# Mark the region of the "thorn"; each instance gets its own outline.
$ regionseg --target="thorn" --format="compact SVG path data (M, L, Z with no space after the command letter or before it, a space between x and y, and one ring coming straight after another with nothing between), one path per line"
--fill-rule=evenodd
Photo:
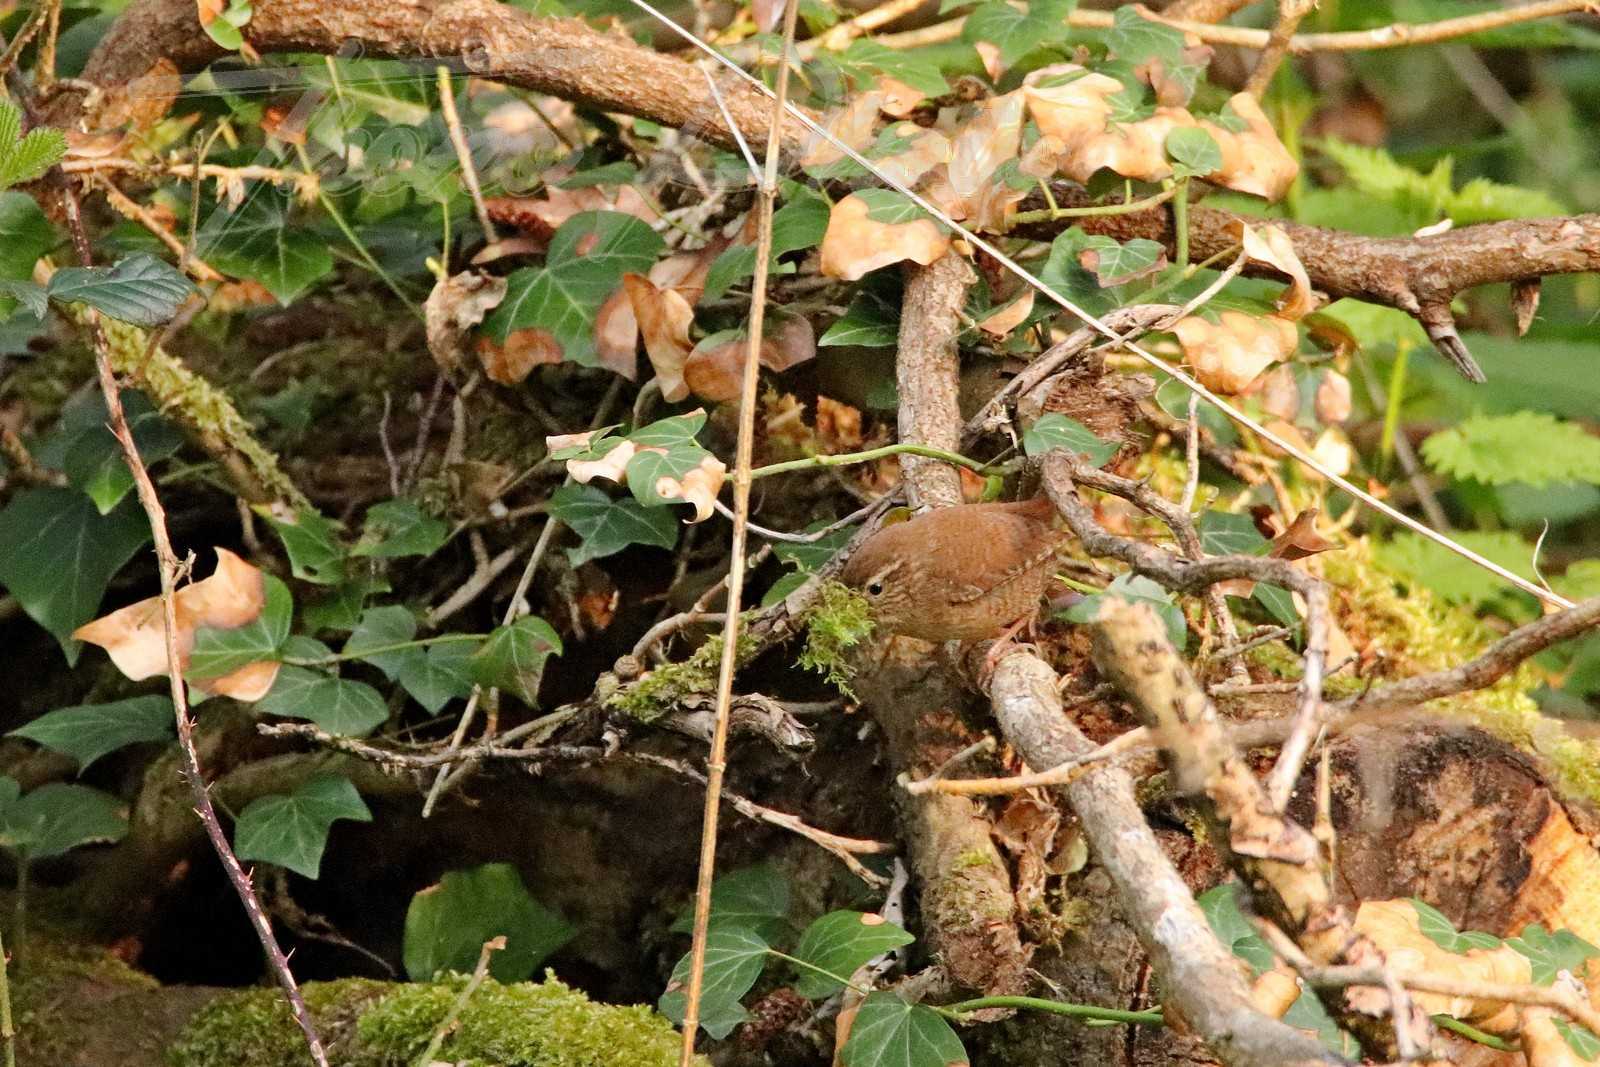
M1478 384L1486 383L1487 378L1466 347L1457 330L1447 303L1422 304L1415 313L1437 350L1468 380Z
M1517 337L1524 337L1535 318L1540 301L1542 277L1537 276L1514 280L1511 285L1511 304L1516 320Z

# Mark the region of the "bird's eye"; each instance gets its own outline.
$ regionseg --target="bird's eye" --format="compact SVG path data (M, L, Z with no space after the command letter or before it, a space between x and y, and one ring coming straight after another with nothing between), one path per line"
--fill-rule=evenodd
M866 591L869 596L876 597L881 595L884 590L884 584L882 580L876 579L867 584Z

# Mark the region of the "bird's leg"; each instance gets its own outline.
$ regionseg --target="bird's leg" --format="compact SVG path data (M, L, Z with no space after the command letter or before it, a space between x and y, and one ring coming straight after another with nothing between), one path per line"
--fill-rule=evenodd
M999 661L1017 643L1012 640L1016 634L1027 627L1029 639L1035 639L1038 614L1036 610L1021 617L1009 625L992 643L984 658L980 681L985 684L994 671Z

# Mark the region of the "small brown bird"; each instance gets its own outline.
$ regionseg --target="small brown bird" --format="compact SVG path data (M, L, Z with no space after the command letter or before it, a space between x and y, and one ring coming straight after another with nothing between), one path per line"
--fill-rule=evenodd
M934 510L879 530L863 543L844 568L842 582L862 592L872 605L874 620L882 632L936 641L993 639L1020 622L1033 620L1050 578L1052 560L1068 535L1054 526L1055 509L1047 498L1041 497L1019 502L963 505Z

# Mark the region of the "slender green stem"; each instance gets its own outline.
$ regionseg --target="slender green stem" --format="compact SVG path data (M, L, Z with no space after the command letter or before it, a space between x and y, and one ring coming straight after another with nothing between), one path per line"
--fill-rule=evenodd
M1132 1023L1150 1025L1165 1025L1165 1019L1160 1011L1132 1011L1022 996L989 996L935 1008L940 1014L953 1019L985 1008L1016 1008L1119 1023Z
M421 648L443 643L484 640L487 635L468 633L451 633L431 637L364 648L356 652L338 653L323 657L283 657L282 662L295 666L314 667L331 665L336 663L360 659L368 659L372 656L415 648Z
M1409 353L1413 343L1409 340L1401 337L1396 344L1396 356L1387 387L1386 407L1380 441L1381 471L1386 473L1393 458L1396 438L1400 417L1408 366Z
M1142 199L1120 203L1071 208L1052 207L1034 211L1017 213L1012 219L1012 226L1038 222L1044 222L1062 218L1105 216L1110 216L1134 213L1153 207L1173 198L1177 187L1170 187L1161 192Z
M1222 260L1234 256L1241 247L1237 245L1231 245L1202 261L1190 265L1174 273L1168 278L1155 284L1137 297L1137 303L1152 303L1171 289L1187 281L1200 271L1211 267Z
M3 1042L5 1067L16 1067L15 1048L15 1030L12 1019L7 964L3 940L0 940L0 1042Z
M1479 1029L1446 1014L1436 1014L1431 1017L1433 1022L1442 1029L1448 1030L1473 1041L1499 1051L1508 1052L1520 1051L1521 1046Z
M1176 242L1175 255L1176 266L1187 267L1189 258L1188 203L1188 185L1189 179L1185 177L1174 184L1172 188L1177 192L1173 203L1173 216Z
M863 996L869 995L871 990L855 985L849 979L797 957L782 952L768 947L767 951L769 955L835 981Z
M908 443L899 443L855 453L811 456L803 459L782 462L756 468L750 472L753 479L794 471L822 467L845 466L874 460L898 454L912 454L941 460L979 472L986 470L989 465L954 453L932 447Z
M422 315L414 300L384 268L375 259L329 196L319 185L317 194L319 202L354 249L363 264L381 279L412 313L420 319ZM295 145L302 167L308 172L315 171L303 145Z

